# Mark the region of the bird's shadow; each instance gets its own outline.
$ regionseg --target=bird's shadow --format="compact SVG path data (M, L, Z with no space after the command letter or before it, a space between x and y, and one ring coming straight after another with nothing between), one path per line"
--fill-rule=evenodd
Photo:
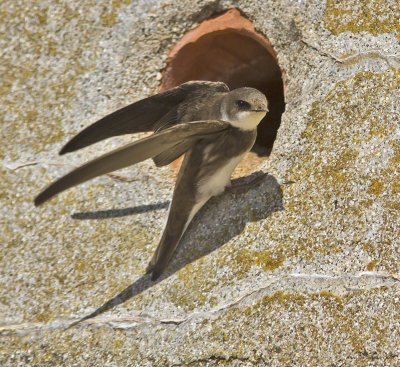
M157 203L145 205L140 205L135 207L131 207L119 209L113 209L98 211L79 212L72 214L71 218L80 220L95 219L102 219L115 218L144 213L168 208L169 204L169 201L165 201Z
M205 205L189 226L171 262L162 275L156 280L152 282L150 274L144 274L130 285L90 314L70 325L70 327L80 322L99 315L123 303L167 278L188 264L214 251L242 232L246 223L258 221L266 218L274 212L282 210L282 191L277 181L273 176L257 171L250 175L233 181L231 190L221 196L213 198ZM164 208L168 205L168 201L144 206L115 210L81 213L74 214L72 218L83 219L110 218ZM256 188L251 188L244 192L239 188L254 179L259 179L260 175L264 176ZM238 193L234 193L239 186Z

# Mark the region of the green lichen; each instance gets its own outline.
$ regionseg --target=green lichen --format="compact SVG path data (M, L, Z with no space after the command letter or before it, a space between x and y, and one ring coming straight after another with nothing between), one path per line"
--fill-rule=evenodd
M348 349L346 353L358 353L363 351L368 341L373 340L378 342L380 348L388 348L392 350L391 343L393 336L389 328L384 324L385 316L381 314L381 310L367 306L368 298L379 299L386 292L385 288L375 290L352 293L340 297L330 292L324 291L317 293L310 294L277 292L271 295L267 295L255 303L243 309L237 308L232 309L222 316L212 322L212 332L215 340L224 332L224 341L236 351L240 351L245 348L239 335L244 335L253 343L262 342L263 332L257 334L257 330L274 330L274 336L278 335L279 330L291 329L290 338L296 340L296 345L303 345L303 351L302 356L307 356L307 365L311 355L318 352L320 348L314 345L313 341L325 343L332 349L334 354L343 353L343 348ZM278 352L290 355L291 345L286 343ZM391 312L396 312L393 302L390 308ZM315 319L315 315L323 315L323 319L317 316L317 325ZM270 350L268 354L276 354L276 350ZM236 322L241 327L232 327ZM274 338L274 344L280 339ZM250 347L249 343L245 343L246 347ZM281 318L290 322L280 321ZM230 333L226 332L228 325Z
M188 264L177 272L179 284L175 284L174 288L168 290L170 300L176 305L186 310L190 311L197 307L207 304L214 307L218 301L210 292L216 287L222 284L227 285L245 277L253 266L257 266L267 271L273 271L282 265L286 258L281 254L274 254L267 250L257 251L246 248L225 247L218 252L211 267L204 257L192 264ZM223 275L219 275L217 271L222 268L230 270Z
M289 181L302 182L307 178L307 184L299 187L295 184L286 187L284 193L287 224L293 221L293 228L298 233L307 233L306 239L298 238L292 245L287 245L285 253L288 258L294 255L310 260L315 253L325 253L340 252L341 241L331 241L328 236L321 236L321 232L330 233L331 238L335 236L335 228L352 236L355 246L366 244L375 250L369 252L376 254L377 247L384 249L382 264L396 270L393 247L383 245L391 242L395 232L391 231L387 225L383 226L381 241L374 243L368 242L362 234L369 230L363 213L375 203L377 197L382 198L382 206L394 208L397 201L392 197L382 195L389 185L394 193L397 189L398 165L394 164L398 158L398 144L393 133L398 127L399 119L390 106L391 101L395 100L400 86L400 70L390 69L383 73L361 72L346 80L337 83L333 89L323 100L314 102L309 113L309 122L302 135L306 145L302 154L296 157L287 177ZM365 164L374 165L374 171L367 175L363 168ZM270 231L281 228L275 221L269 225ZM355 191L355 184L367 189ZM394 223L397 219L387 218L388 223ZM348 205L349 197L353 198L353 205ZM381 161L376 158L381 156L389 157ZM314 229L312 225L316 222L320 224ZM378 148L373 144L379 140ZM366 148L370 143L372 148Z
M368 190L368 194L369 193L376 196L380 195L383 192L384 188L384 183L381 181L377 179L373 179L369 186Z
M367 270L369 271L373 271L379 263L379 260L376 259L371 261L367 264Z
M116 23L119 10L121 6L127 5L131 4L132 0L111 0L110 5L100 16L102 24L107 27L111 27L112 26Z
M331 298L337 302L341 307L343 302L343 298L331 292L327 291L323 291L319 292L320 297Z
M399 194L400 192L400 177L397 177L392 181L391 186L391 190L393 194Z
M177 272L178 282L172 289L169 289L168 294L170 301L177 306L182 308L187 311L190 311L207 303L212 306L215 305L216 300L210 296L210 291L218 284L211 274L208 274L209 278L205 278L203 274L199 270L205 266L205 259L202 258L197 261L196 265L192 264L188 264ZM212 270L211 273L215 273Z
M382 288L373 290L350 292L339 297L328 292L304 293L292 293L278 292L265 296L253 304L242 307L232 307L223 312L196 322L184 323L177 327L169 325L138 324L133 328L125 329L99 325L91 328L77 328L64 331L47 329L37 333L20 333L2 337L3 350L14 352L4 355L4 365L24 365L28 359L31 365L49 366L77 364L84 367L96 365L105 360L112 365L144 365L169 366L177 363L183 366L232 365L235 359L240 366L248 361L253 365L292 365L294 355L299 366L339 365L345 355L347 365L362 366L373 364L378 360L385 365L396 365L398 334L395 327L400 321L394 290ZM367 348L374 345L372 352Z
M306 295L298 293L299 294L286 293L282 291L278 291L271 295L266 295L260 300L256 302L256 304L246 308L244 312L248 314L254 307L260 307L264 308L272 303L287 304L294 302L298 304L303 305L307 297Z
M393 164L398 165L400 165L400 141L396 141L391 145L393 146L394 154L391 160Z
M2 252L0 258L0 268L4 269L2 276L6 279L0 292L3 305L8 305L7 314L12 310L29 322L47 322L66 315L70 315L81 308L82 303L89 302L92 307L97 307L123 289L128 285L126 274L130 276L138 275L143 272L142 257L150 257L150 251L147 247L152 240L150 232L132 218L115 218L109 221L101 220L73 220L71 214L91 203L87 199L105 190L106 186L98 183L76 188L63 193L39 209L33 206L32 199L39 189L35 176L40 167L32 166L14 172L0 168L0 192L4 193L7 200L2 200L2 210L8 214L0 216ZM18 269L18 278L13 277L10 269ZM50 180L46 172L41 178L44 183ZM23 289L16 298L15 289ZM15 305L15 299L19 300L23 307Z
M15 0L8 6L3 6L0 12L1 17L8 25L0 30L0 36L5 44L9 45L13 50L3 54L0 60L0 69L2 81L0 88L0 97L2 101L0 112L0 121L8 121L0 125L0 137L3 148L0 152L0 157L9 160L18 159L22 145L36 151L43 150L47 145L60 141L64 136L62 121L64 113L76 95L75 88L77 81L87 72L94 68L97 56L96 50L100 39L107 29L115 24L119 10L122 6L131 2L126 0L101 1L102 5L97 1L92 0L84 2L74 3L67 1L58 1L51 4L33 4L20 0ZM64 30L54 35L53 29ZM100 19L102 26L97 26Z
M269 250L258 251L252 250L248 248L242 248L240 249L229 252L231 253L221 253L219 261L219 266L227 266L233 271L240 269L240 272L235 273L235 277L241 279L249 271L251 267L258 266L267 271L272 271L276 269L284 263L285 257L281 254L272 254Z
M113 347L116 352L119 352L122 348L124 344L124 341L121 339L114 339L113 343Z
M324 21L325 27L335 35L347 31L357 33L365 31L370 33L375 36L384 33L395 33L400 40L400 25L399 21L400 15L400 3L396 0L327 0Z

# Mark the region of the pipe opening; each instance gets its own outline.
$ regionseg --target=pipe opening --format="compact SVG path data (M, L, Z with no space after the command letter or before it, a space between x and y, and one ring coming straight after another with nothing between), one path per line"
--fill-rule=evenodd
M266 95L269 103L269 112L258 127L258 136L253 151L259 156L266 156L270 155L277 133L285 107L284 96L284 87L281 70L277 62L276 55L269 40L254 30L254 26L251 21L241 15L237 9L231 9L223 14L211 19L203 21L199 26L185 35L175 46L170 53L165 71L163 75L161 89L168 89L190 80L224 81L232 89L243 87L253 87L258 89Z

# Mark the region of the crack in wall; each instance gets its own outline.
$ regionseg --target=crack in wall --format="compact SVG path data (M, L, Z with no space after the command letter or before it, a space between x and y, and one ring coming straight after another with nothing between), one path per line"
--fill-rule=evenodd
M200 358L193 359L189 361L181 362L183 363L172 364L171 367L188 366L198 366L199 363L205 363L209 362L218 363L238 362L245 363L251 363L252 366L259 366L260 361L266 362L262 358L258 358L258 360L255 360L250 357L241 357L236 355L232 355L226 356L212 354L208 356Z
M331 59L336 63L342 64L343 62L341 59L336 56L328 52L321 49L317 46L313 45L307 41L306 42L303 38L299 41L303 44L319 53L321 55L327 57Z
M323 56L328 57L335 62L343 65L358 64L365 60L374 60L378 59L384 61L388 67L400 68L400 57L396 55L392 54L384 54L379 50L371 50L358 52L354 52L347 56L341 57L322 49L318 46L312 44L304 39L301 39L300 42L310 48L314 50Z
M82 322L78 327L96 327L107 326L114 329L126 330L149 325L153 326L162 325L168 327L178 327L189 322L194 322L198 323L205 319L214 318L233 308L241 308L254 304L257 300L280 291L308 295L328 291L335 295L340 296L350 292L372 290L384 287L400 286L400 276L397 275L370 271L353 274L336 275L322 274L292 273L285 276L270 277L264 285L243 295L230 303L220 305L207 311L194 312L183 318L174 318L140 314L135 316L101 316ZM65 329L71 325L71 319L57 319L48 323L25 323L5 325L0 326L0 336L33 333L46 330Z
M378 50L369 50L371 51L359 52L355 52L345 57L337 57L338 61L344 64L355 64L359 63L364 60L378 59L382 60L386 63L388 67L392 67L399 68L400 66L400 57L396 55L389 54L387 55L383 54Z

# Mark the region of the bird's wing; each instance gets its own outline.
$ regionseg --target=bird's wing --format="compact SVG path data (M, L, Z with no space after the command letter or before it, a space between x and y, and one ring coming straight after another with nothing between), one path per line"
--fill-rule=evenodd
M162 152L153 158L154 163L157 167L161 167L167 165L171 163L185 153L194 143L194 139L198 140L196 136L195 138L190 138L183 141L177 144L169 149Z
M198 140L205 136L224 130L230 126L228 123L216 120L200 121L178 124L120 148L103 155L79 167L51 184L36 197L34 201L35 205L38 206L52 197L67 189L96 177L134 164L156 156L184 141L190 141L194 144ZM191 147L187 145L187 150Z
M140 132L150 131L154 131L158 129L160 125L165 126L174 121L178 115L178 106L194 93L209 94L225 92L229 91L227 85L221 82L194 81L185 83L177 87L133 103L108 115L84 129L73 138L61 149L60 154L63 154L74 151L108 138L115 136Z

